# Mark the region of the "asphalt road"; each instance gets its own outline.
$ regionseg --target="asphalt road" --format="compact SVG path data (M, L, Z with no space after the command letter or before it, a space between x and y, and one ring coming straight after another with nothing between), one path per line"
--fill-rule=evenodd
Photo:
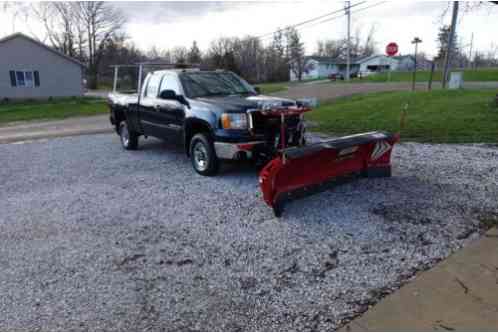
M339 327L409 279L417 271L428 267L480 235L479 219L498 213L497 147L472 146L401 144L394 151L394 176L388 179L362 179L290 204L281 219L275 219L270 209L261 201L255 169L241 165L227 166L219 177L208 178L195 175L187 159L179 149L156 140L142 141L140 150L133 152L123 151L115 134L104 134L54 139L29 143L0 145L0 330L332 330Z
M109 121L109 114L95 116L70 118L62 120L22 122L11 123L6 126L0 126L0 144L6 143L19 142L48 138L68 136L107 133L113 132L113 128Z

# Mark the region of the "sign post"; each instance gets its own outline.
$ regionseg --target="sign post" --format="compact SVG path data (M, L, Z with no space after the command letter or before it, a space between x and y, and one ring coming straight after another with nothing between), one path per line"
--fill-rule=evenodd
M392 57L398 53L398 47L397 43L394 42L390 42L386 47L386 53L388 57ZM391 80L391 69L389 64L388 77L388 82L392 81Z
M416 45L415 46L414 57L414 65L412 83L412 91L415 91L416 78L417 64L417 58L418 44L422 42L422 41L420 38L416 37L412 40L412 44Z

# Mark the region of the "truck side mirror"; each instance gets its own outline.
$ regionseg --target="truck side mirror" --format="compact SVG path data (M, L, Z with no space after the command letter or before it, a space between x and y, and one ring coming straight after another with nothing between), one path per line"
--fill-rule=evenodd
M261 88L257 86L255 86L254 89L255 90L257 94L261 94Z
M175 91L174 90L166 89L168 90L164 90L159 94L159 98L161 99L168 100L173 100L177 101L182 104L188 106L186 107L190 108L190 105L186 98L182 95L177 95Z
M176 100L178 99L176 94L174 90L171 90L167 89L169 90L164 90L160 92L159 98L167 100Z

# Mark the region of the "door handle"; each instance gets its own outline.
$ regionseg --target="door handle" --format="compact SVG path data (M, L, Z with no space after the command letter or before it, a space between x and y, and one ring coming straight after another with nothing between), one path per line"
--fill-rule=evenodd
M159 111L161 107L160 105L156 105L154 106L155 110Z

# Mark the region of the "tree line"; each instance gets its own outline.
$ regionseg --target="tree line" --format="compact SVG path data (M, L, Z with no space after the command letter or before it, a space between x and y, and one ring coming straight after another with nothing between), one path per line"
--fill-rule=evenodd
M217 38L212 41L203 53L194 40L190 47L180 46L162 50L154 46L145 52L137 48L124 32L126 18L122 11L111 3L102 1L93 2L47 2L35 3L29 7L30 14L40 21L44 27L46 38L45 42L64 54L76 58L87 65L87 84L90 89L98 88L99 82L112 80L112 70L110 66L114 64L130 64L149 61L158 61L171 63L198 64L207 68L217 68L230 70L242 76L252 83L288 81L291 71L300 80L304 73L310 70L305 61L305 47L299 32L293 27L283 28L274 33L269 42L264 44L261 39L254 36ZM344 57L346 40L325 40L318 42L316 56ZM373 40L374 29L372 29L363 43L358 30L350 46L352 56L369 55L375 52L375 44ZM26 12L26 6L21 9Z
M454 68L462 68L469 67L474 68L493 67L498 66L498 45L492 41L489 49L485 52L471 49L471 43L464 45L458 36L457 32L455 32L452 43L453 47L450 56L450 66ZM438 49L438 53L434 58L434 62L438 68L442 67L447 52L450 33L450 25L444 25L439 28L437 37Z
M251 83L288 81L291 71L300 81L304 73L312 69L305 60L305 47L299 32L293 27L282 28L275 32L268 43L263 43L261 39L255 36L235 37L223 37L212 40L207 49L203 53L194 40L189 47L181 46L165 49L153 47L145 52L137 48L124 32L126 17L120 9L109 2L99 1L90 2L43 2L31 4L28 12L42 23L47 38L45 42L66 55L76 58L87 65L87 84L90 89L96 89L102 81L107 82L112 81L112 70L110 66L116 64L133 64L138 62L157 61L172 63L197 64L206 68L217 68L231 70L245 78ZM498 47L493 47L486 54L474 52L471 60L459 45L456 34L452 57L453 67L464 67L471 63L475 66L497 66ZM377 53L375 38L375 26L372 26L364 37L359 29L353 34L349 47L352 59ZM348 43L346 39L326 39L317 42L315 56L330 57L336 59L345 59ZM438 34L439 51L434 60L438 65L444 58L450 29L443 25ZM129 73L130 78L134 79L137 74ZM26 5L22 5L22 11L27 12Z

